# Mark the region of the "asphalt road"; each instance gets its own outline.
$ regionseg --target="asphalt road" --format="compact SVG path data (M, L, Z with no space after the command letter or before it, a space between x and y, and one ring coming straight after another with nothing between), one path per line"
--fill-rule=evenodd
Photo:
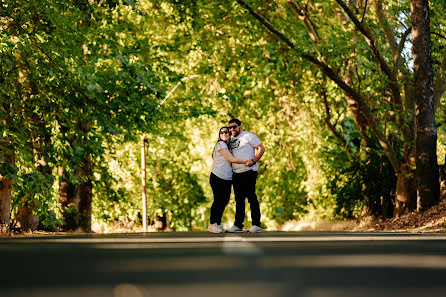
M240 296L271 297L291 296L314 297L402 296L407 297L446 296L446 234L358 233L316 232L265 232L258 234L243 233L217 235L203 232L199 233L153 233L98 235L82 235L23 238L0 238L0 297L40 296L45 297L60 296L93 297L156 297L183 296L236 297Z

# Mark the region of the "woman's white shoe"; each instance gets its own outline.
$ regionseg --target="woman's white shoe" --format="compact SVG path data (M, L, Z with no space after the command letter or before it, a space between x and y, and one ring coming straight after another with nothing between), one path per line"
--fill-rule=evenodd
M209 231L213 233L224 233L225 231L225 230L222 226L217 224L218 223L214 223L209 225L208 230Z

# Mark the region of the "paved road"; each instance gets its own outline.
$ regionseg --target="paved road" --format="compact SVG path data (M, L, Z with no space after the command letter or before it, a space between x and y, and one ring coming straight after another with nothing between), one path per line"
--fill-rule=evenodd
M0 239L0 297L40 296L45 297L60 296L93 297L159 297L182 296L236 297L240 296L271 297L293 296L314 297L402 296L407 297L446 296L446 234L345 233L301 232L264 232L260 234L230 234L216 235L202 232L198 233L155 233L108 235L85 235Z

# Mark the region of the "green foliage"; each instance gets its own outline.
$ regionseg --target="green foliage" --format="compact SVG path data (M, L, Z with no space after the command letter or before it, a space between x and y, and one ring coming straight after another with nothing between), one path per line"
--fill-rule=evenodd
M402 157L405 148L413 147L402 132L414 115L408 110L398 110L389 96L389 85L363 37L349 24L345 26L334 16L339 7L332 1L309 2L305 9L318 31L319 40L315 43L288 1L245 1L256 11L266 17L295 44L297 51L291 51L234 1L159 0L155 1L86 1L12 0L0 5L0 71L0 173L13 181L13 213L23 204L31 204L45 228L54 229L62 224L60 212L71 213L77 210L74 204L60 211L57 201L57 168L64 168L68 182L77 185L90 179L93 183L93 220L98 223L110 223L124 217L140 224L142 218L140 161L140 136L148 138L147 165L147 191L150 219L168 213L172 229L177 230L200 230L208 219L212 196L208 181L211 163L210 155L218 129L234 116L240 119L245 130L255 133L266 146L266 155L261 159L257 188L264 222L269 226L315 214L326 218L358 217L364 210L373 215L388 216L395 188L394 173L372 134L360 135L343 93L319 71L300 57L301 52L319 57L339 75L351 78L353 87L364 95L381 129ZM399 41L410 24L409 1L383 1L391 29ZM371 32L385 61L393 61L383 27L373 10L355 7L355 11ZM444 38L440 35L445 25L440 13L443 3L439 0L429 2L433 8L431 18L434 66L437 72L444 57ZM82 171L88 158L92 160L92 177ZM233 220L232 201L225 215L225 222ZM411 53L403 50L404 65L410 65ZM444 107L441 101L439 122L444 122ZM348 62L354 62L354 74L347 70ZM338 133L338 140L328 126L328 121ZM44 161L46 168L35 166L38 160ZM405 43L410 48L410 37Z
M42 228L49 230L54 230L65 222L57 216L58 208L57 201L57 197L52 187L54 179L51 175L41 173L37 171L38 172L24 173L18 175L13 186L14 198L12 202L13 216L16 215L19 208L28 206L32 208L34 213L37 217Z
M268 221L272 221L281 224L298 217L302 217L306 212L307 200L307 194L304 189L305 171L305 167L303 162L297 158L288 158L293 161L288 163L288 165L283 166L285 160L279 160L273 157L267 158L267 165L259 168L261 174L258 178L257 195L261 197L262 207L262 214ZM275 150L268 152L274 155Z
M357 218L364 214L371 215L378 217L392 217L394 198L394 191L396 183L395 173L384 155L377 150L369 153L361 152L354 154L348 154L344 151L340 150L328 150L323 153L330 162L323 163L327 165L325 169L328 177L327 188L329 192L327 199L334 199L335 203L334 214L335 218Z

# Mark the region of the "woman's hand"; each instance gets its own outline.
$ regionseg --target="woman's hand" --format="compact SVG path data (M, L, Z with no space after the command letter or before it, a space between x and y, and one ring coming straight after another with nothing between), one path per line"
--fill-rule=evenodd
M255 163L251 160L245 160L244 165L248 167L252 167Z

